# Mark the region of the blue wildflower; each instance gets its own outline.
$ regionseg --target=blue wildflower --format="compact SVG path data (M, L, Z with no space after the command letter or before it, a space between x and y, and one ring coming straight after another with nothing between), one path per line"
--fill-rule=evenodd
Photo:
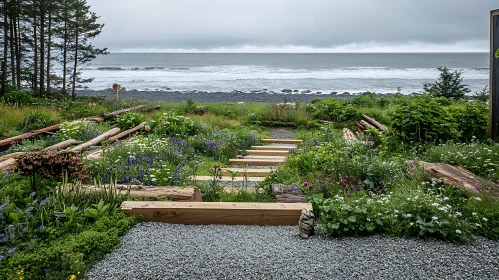
M39 229L42 230L44 230L45 227L42 225L40 225Z
M4 256L2 255L0 255L0 260L1 262L4 258Z
M2 180L6 180L8 178L9 174L9 172L6 172L2 179Z
M29 195L32 197L36 196L36 192L33 192Z
M8 254L10 254L14 252L15 250L15 248L11 248L8 250Z
M10 237L10 239L15 239L16 235L15 237L15 234L11 234Z
M25 213L27 213L31 212L34 208L32 206L28 207L25 211Z

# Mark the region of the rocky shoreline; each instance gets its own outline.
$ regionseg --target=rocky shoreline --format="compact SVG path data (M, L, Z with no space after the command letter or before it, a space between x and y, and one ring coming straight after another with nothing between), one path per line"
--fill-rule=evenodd
M221 92L189 91L147 91L128 90L124 91L120 91L119 95L121 99L133 99L153 101L184 102L190 98L195 102L266 102L270 103L275 102L294 102L309 103L315 99L338 98L349 98L353 96L361 94L361 93L354 94L346 93L339 94L335 92L326 94L324 93L308 91L284 90L279 93L262 90L258 91L251 91L247 92L243 91ZM110 90L102 90L98 91L88 90L79 90L77 93L78 96L103 96L110 99L116 98L114 92Z

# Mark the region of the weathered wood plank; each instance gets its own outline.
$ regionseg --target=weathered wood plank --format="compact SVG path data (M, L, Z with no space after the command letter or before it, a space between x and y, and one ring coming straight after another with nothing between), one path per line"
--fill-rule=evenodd
M238 172L238 176L246 176L244 175L251 176L265 176L275 170L276 169L260 168L223 168L222 173L223 175L227 175L231 176L229 171Z
M261 139L261 142L264 143L268 144L272 143L281 144L299 144L303 143L303 140L291 139Z
M357 139L355 135L351 130L347 128L343 128L344 138L345 140L349 141L353 141Z
M118 140L123 138L135 132L142 130L146 128L146 122L144 122L132 128L125 131L119 133L114 136L110 137L108 141L110 142L108 143L113 143Z
M275 150L286 151L290 151L296 149L296 147L286 146L252 146L251 148L255 150Z
M16 159L12 158L5 160L1 162L0 163L0 172L4 172L11 171L15 168L16 163Z
M495 53L498 48L499 50L499 10L491 10L490 23L490 76L489 83L490 81L489 91L490 89L489 98L489 136L493 139L499 139L499 58L495 58Z
M217 178L218 181L225 182L232 182L230 181L239 182L243 182L247 179L246 178L242 176L235 176L233 181L231 176L222 176L222 178ZM213 180L213 176L190 176L189 178L190 180L203 181L211 181ZM259 182L264 181L265 177L247 177L248 182Z
M72 149L72 151L79 152L83 151L88 147L96 145L109 138L120 133L121 130L118 128L113 128L105 133L96 137L89 141L79 145L76 147Z
M301 214L302 209L312 210L312 205L308 203L294 203L290 204L280 203L244 203L222 202L150 202L126 201L121 204L121 210L129 216L142 217L149 221L183 224L203 225L210 224L245 225L270 225L274 226L283 225L297 225Z
M129 112L140 109L146 106L144 105L140 105L136 106L119 110L108 113L105 113L104 116L108 118L117 116L118 115Z
M271 159L275 160L276 159L281 159L283 160L287 157L283 156L279 156L263 155L247 155L249 156L244 156L245 159Z
M247 155L256 156L256 155L261 156L286 156L289 154L289 150L248 150L246 151Z
M168 199L173 201L196 202L202 202L202 196L200 190L196 187L184 187L162 186L153 186L131 185L106 185L102 186L86 185L82 185L81 188L87 192L108 192L111 190L117 190L124 194L129 191L129 195L136 198L161 199Z
M374 119L375 118L371 118L366 115L362 115L362 116L366 122L367 121L370 124L378 129L383 132L389 131L388 130L388 128Z
M234 165L240 165L259 166L276 166L284 164L285 160L275 159L277 160L273 160L253 159L230 159L229 162Z
M433 179L439 181L457 188L465 189L477 193L483 191L495 197L499 197L499 185L484 179L463 168L441 163L434 163L420 162L416 163L412 161L408 161L410 171L413 172L419 167Z
M148 112L162 108L159 106L161 105L156 105L149 107L144 110L147 112Z

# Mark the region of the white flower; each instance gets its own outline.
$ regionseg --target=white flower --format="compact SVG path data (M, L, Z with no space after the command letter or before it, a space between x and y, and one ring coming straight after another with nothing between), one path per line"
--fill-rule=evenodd
M413 226L415 224L412 222L411 221L410 226Z
M395 218L399 217L397 216L399 215L394 215Z
M472 215L475 216L477 215L476 212L473 212Z
M459 212L457 212L454 214L458 217L462 216L463 215Z
M457 229L456 232L457 234L461 234L462 232L461 231Z
M399 213L399 211L398 210L394 210L394 213Z
M450 199L448 197L444 197L443 200L445 201Z
M406 214L407 219L408 218L412 217L412 214Z
M480 197L476 197L475 198L477 201L481 201L481 198Z
M433 215L432 220L438 220L438 217L434 216Z
M484 217L481 219L486 222L488 221L488 219Z
M432 203L432 206L435 207L439 207L439 204L437 203Z

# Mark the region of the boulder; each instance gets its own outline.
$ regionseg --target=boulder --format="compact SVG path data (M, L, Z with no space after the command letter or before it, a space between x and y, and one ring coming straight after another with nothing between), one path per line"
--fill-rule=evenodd
M280 92L287 93L291 93L294 92L290 89L284 89Z

